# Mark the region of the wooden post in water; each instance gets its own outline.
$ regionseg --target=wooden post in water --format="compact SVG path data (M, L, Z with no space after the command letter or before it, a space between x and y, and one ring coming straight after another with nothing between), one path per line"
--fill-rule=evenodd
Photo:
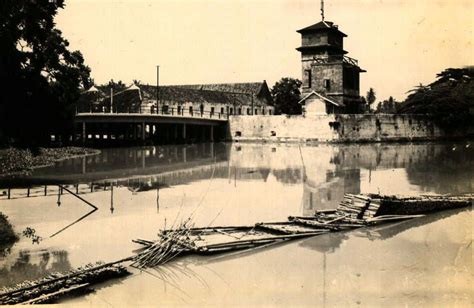
M30 189L28 186L27 191L27 197L30 197Z
M157 213L159 213L159 186L157 189L157 195L156 199L157 207Z
M8 194L7 198L10 199L11 197L11 190L12 189L8 188Z
M47 196L47 185L45 185L44 190L44 196Z
M110 210L113 215L114 210L113 197L113 184L111 181L110 185L111 189L111 205Z
M58 188L58 197L57 202L58 208L61 204L60 198L61 194L61 189L59 185Z

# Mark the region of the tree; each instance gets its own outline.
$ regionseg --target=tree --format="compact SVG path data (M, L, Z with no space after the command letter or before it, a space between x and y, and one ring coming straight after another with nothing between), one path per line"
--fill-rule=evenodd
M376 93L373 88L370 88L366 95L366 102L368 106L369 112L371 107L371 106L376 100Z
M299 89L302 84L300 80L286 77L275 83L271 91L272 96L276 114L301 114L302 110L301 105L297 102L299 102L301 93Z
M90 69L85 65L82 54L78 51L68 51L69 42L62 37L62 32L55 28L54 17L60 9L64 8L64 0L2 0L0 6L0 83L2 87L0 94L0 130L6 138L21 145L32 147L45 143L49 138L49 134L68 134L72 131L75 106L80 94L80 87L87 88L90 84Z
M394 100L392 96L390 96L388 100L385 100L381 102L379 102L376 108L375 112L378 113L383 113L392 114L396 113L398 103Z
M425 114L432 118L434 122L446 130L463 128L469 126L474 120L474 70L471 66L467 68L458 69L450 68L445 70L437 75L438 79L429 85L425 86L420 85L409 95L404 102L400 104L398 113L417 114Z
M126 85L120 80L117 82L115 82L112 78L108 83L107 85L100 86L105 90L110 90L111 87L115 93L122 91L126 89Z

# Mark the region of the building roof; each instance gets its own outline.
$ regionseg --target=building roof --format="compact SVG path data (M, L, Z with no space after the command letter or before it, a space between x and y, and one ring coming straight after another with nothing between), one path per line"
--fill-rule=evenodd
M265 98L253 93L260 93L250 87L248 87L246 91L243 87L237 88L225 87L227 84L221 84L217 85L184 85L162 86L159 87L159 101L168 101L180 103L192 102L195 103L228 104L245 105L249 105L253 103L255 106L266 105L270 102L265 100ZM157 92L156 86L152 85L140 85L144 99L152 100L156 100ZM227 89L229 91L215 90L214 89Z
M336 32L341 35L345 37L347 37L347 35L339 30L337 24L336 26L333 22L327 21L321 21L317 23L299 30L297 30L297 32L302 34L306 33L315 32L326 30L330 30Z
M163 101L179 103L191 103L204 104L208 103L213 104L244 105L265 106L271 103L271 96L267 85L265 81L262 82L242 83L216 84L178 85L166 86L159 86L159 100ZM113 96L114 104L126 104L127 101L134 105L144 102L156 101L157 95L157 87L154 85L133 85L123 90L114 92ZM108 86L97 86L97 91L84 92L81 96L81 102L87 106L92 103L99 104L107 104L110 100L110 94Z
M217 91L221 92L240 93L259 95L265 86L267 89L268 87L265 80L262 82L234 83L207 84L182 85L174 85L170 87L186 88L198 90Z
M330 44L319 44L315 45L304 45L297 48L295 49L301 52L307 51L311 51L316 50L314 51L321 50L332 50L337 51L341 54L345 54L349 53L341 48L341 47Z
M297 103L300 104L304 101L308 99L309 97L314 95L322 99L323 100L332 104L339 107L344 107L344 104L336 102L320 94L313 90L313 91L308 94Z

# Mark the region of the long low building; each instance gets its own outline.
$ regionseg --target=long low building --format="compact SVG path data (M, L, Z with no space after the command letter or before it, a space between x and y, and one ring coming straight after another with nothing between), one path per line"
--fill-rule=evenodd
M197 113L220 116L237 115L270 115L274 114L271 94L266 81L261 82L245 83L211 84L158 86L152 85L133 85L121 91L114 93L106 86L95 86L84 92L78 103L78 112L110 112L111 107L113 112L122 113L135 113L139 112L173 114L193 114Z

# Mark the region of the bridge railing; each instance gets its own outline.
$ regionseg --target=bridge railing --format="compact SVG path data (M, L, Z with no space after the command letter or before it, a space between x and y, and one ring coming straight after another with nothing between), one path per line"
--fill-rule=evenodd
M88 109L80 108L76 110L76 114L142 114L161 115L168 116L201 118L214 119L228 119L231 114L224 112L225 113L220 112L195 110L187 108L177 108L173 107L163 108L158 108L154 106L140 106L124 108L113 108L111 112L110 107L104 106L90 106Z

